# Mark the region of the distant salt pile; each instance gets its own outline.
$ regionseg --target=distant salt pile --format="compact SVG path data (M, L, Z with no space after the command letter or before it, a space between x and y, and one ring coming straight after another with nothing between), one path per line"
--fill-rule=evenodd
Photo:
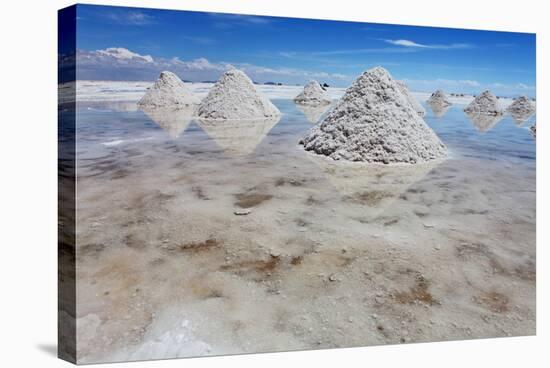
M413 96L405 83L401 81L397 81L397 83L399 87L402 94L406 97L408 101L416 112L417 112L419 116L424 116L426 112L424 108L414 96Z
M145 95L141 99L137 104L141 107L153 108L158 107L168 107L172 108L181 107L187 107L200 104L200 100L189 91L179 77L173 73L168 71L163 71L153 86L149 88Z
M439 89L434 92L430 97L427 102L431 105L437 107L446 107L452 105L452 104L447 98L447 97L443 91Z
M530 130L534 137L535 136L536 138L536 123L530 127Z
M303 105L316 106L323 105L327 105L331 103L331 99L325 90L321 86L317 81L311 79L306 85L301 93L294 98L295 103Z
M494 116L503 114L503 109L501 108L497 97L489 91L487 90L482 93L476 96L474 100L468 105L465 107L464 111L470 114L479 114L492 115Z
M310 130L300 142L306 150L330 157L335 160L360 161L374 163L420 163L445 156L446 148L436 135L417 114L400 90L396 82L384 68L376 67L365 72L349 87L338 103L321 122Z
M517 123L522 124L534 113L536 109L535 105L531 102L529 98L525 96L522 96L515 99L511 105L507 108L507 112L509 112L512 117Z
M280 112L271 102L270 100L259 93L252 82L245 73L239 70L233 69L225 72L203 100L198 109L198 116L204 119L217 120L236 120L261 119L279 116Z

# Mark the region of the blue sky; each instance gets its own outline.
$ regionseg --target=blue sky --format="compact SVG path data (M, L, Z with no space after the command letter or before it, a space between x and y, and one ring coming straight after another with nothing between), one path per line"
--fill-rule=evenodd
M405 80L413 90L431 91L436 88L443 88L451 92L475 93L488 88L501 95L535 94L535 35L531 34L422 27L273 17L243 16L226 14L80 5L77 11L77 38L79 79L154 80L160 69L172 69L184 79L193 81L214 80L227 68L236 67L245 70L253 80L260 82L273 81L288 84L302 84L311 78L337 86L347 86L366 69L379 65L388 69L395 78Z

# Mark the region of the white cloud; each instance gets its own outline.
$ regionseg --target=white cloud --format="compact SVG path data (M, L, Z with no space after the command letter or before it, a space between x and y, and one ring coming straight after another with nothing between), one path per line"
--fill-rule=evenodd
M413 41L401 39L397 40L384 40L388 43L399 46L412 47L417 47L424 48L429 47L429 46L417 43Z
M346 86L353 80L353 76L349 76L339 73L318 72L289 68L274 68L244 63L212 62L205 58L199 58L191 60L183 60L177 57L168 59L164 58L154 58L149 55L142 55L121 47L112 47L107 49L91 51L78 50L77 54L78 72L78 79L149 80L155 79L162 70L170 70L179 75L182 79L194 81L216 81L222 73L228 69L237 68L242 70L253 80L260 83L270 81L291 84L302 84L311 79L316 79L331 84Z
M390 39L384 39L385 42L396 46L400 46L409 48L426 49L443 49L447 50L452 49L459 49L472 48L473 45L465 43L440 44L424 44L409 40L403 39L392 40Z
M146 13L139 11L133 11L119 10L104 14L106 18L111 21L121 24L132 25L147 25L155 23L156 19L155 17Z
M113 48L108 48L101 50L97 50L97 53L103 55L112 57L116 59L123 60L129 60L136 59L145 61L153 64L153 58L149 55L141 55L137 53L131 51L125 48L117 47L111 47Z

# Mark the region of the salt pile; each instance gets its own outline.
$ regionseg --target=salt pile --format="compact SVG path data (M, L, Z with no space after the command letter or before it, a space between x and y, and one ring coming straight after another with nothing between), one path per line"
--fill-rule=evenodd
M402 94L406 97L408 101L416 112L417 112L419 116L424 116L426 112L424 108L414 96L413 96L405 83L401 81L397 81L397 83L399 87Z
M436 135L418 115L402 93L396 82L384 68L376 67L365 72L349 87L338 103L322 121L310 130L300 142L306 150L330 157L335 160L344 160L377 163L420 163L445 156L446 148Z
M534 137L535 136L536 138L536 123L530 127L530 130Z
M270 100L260 94L256 89L253 83L244 72L234 69L225 72L203 100L198 109L198 116L204 119L217 120L233 120L262 119L279 116L280 112L271 102Z
M447 97L443 91L439 89L434 92L430 97L427 102L431 105L437 106L441 106L443 107L452 105L452 104L447 98Z
M322 105L327 105L331 103L331 100L327 93L316 80L310 80L306 85L301 93L294 98L294 102L298 104L315 106Z
M200 100L189 91L179 77L173 73L168 71L163 71L153 86L149 88L145 95L141 99L138 103L139 106L152 108L159 107L186 107L200 104Z
M487 90L475 97L475 99L463 110L466 112L472 114L479 114L492 115L494 116L503 114L503 109L501 108L497 97L489 91Z
M536 109L535 105L531 102L529 98L525 96L522 96L515 99L511 105L507 109L507 110L515 121L521 124L527 120L534 113Z

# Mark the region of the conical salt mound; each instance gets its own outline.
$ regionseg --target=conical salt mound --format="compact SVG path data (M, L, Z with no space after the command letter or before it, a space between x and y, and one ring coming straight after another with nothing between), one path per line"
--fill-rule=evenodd
M487 90L480 94L476 96L474 100L463 110L468 113L473 114L499 115L503 114L503 111L496 96Z
M528 97L522 96L515 99L511 105L507 109L507 113L508 111L516 123L520 125L527 121L530 116L535 112L536 108L534 104L530 101Z
M419 116L424 116L426 112L424 108L414 96L413 96L405 83L400 81L396 81L399 87L402 94L406 97L408 101L416 112L417 112Z
M173 108L182 107L186 107L199 104L200 100L189 91L179 77L173 73L168 71L163 71L153 86L149 88L147 92L138 103L139 106L151 108L160 107L168 107Z
M280 111L272 104L270 100L259 93L252 82L245 73L239 70L233 69L224 73L203 100L198 109L198 116L204 119L217 120L236 120L259 119L274 117L280 115Z
M378 163L420 163L445 156L446 148L437 136L412 107L400 90L396 82L384 68L376 67L365 72L349 87L338 103L320 123L311 129L301 141L305 149L334 159Z
M430 97L427 102L431 105L439 107L439 106L443 107L452 105L452 104L447 98L447 97L443 91L439 89L434 92Z
M294 98L295 103L303 105L317 106L320 105L327 105L331 103L331 99L327 93L320 85L317 81L311 79L306 85L301 93Z

